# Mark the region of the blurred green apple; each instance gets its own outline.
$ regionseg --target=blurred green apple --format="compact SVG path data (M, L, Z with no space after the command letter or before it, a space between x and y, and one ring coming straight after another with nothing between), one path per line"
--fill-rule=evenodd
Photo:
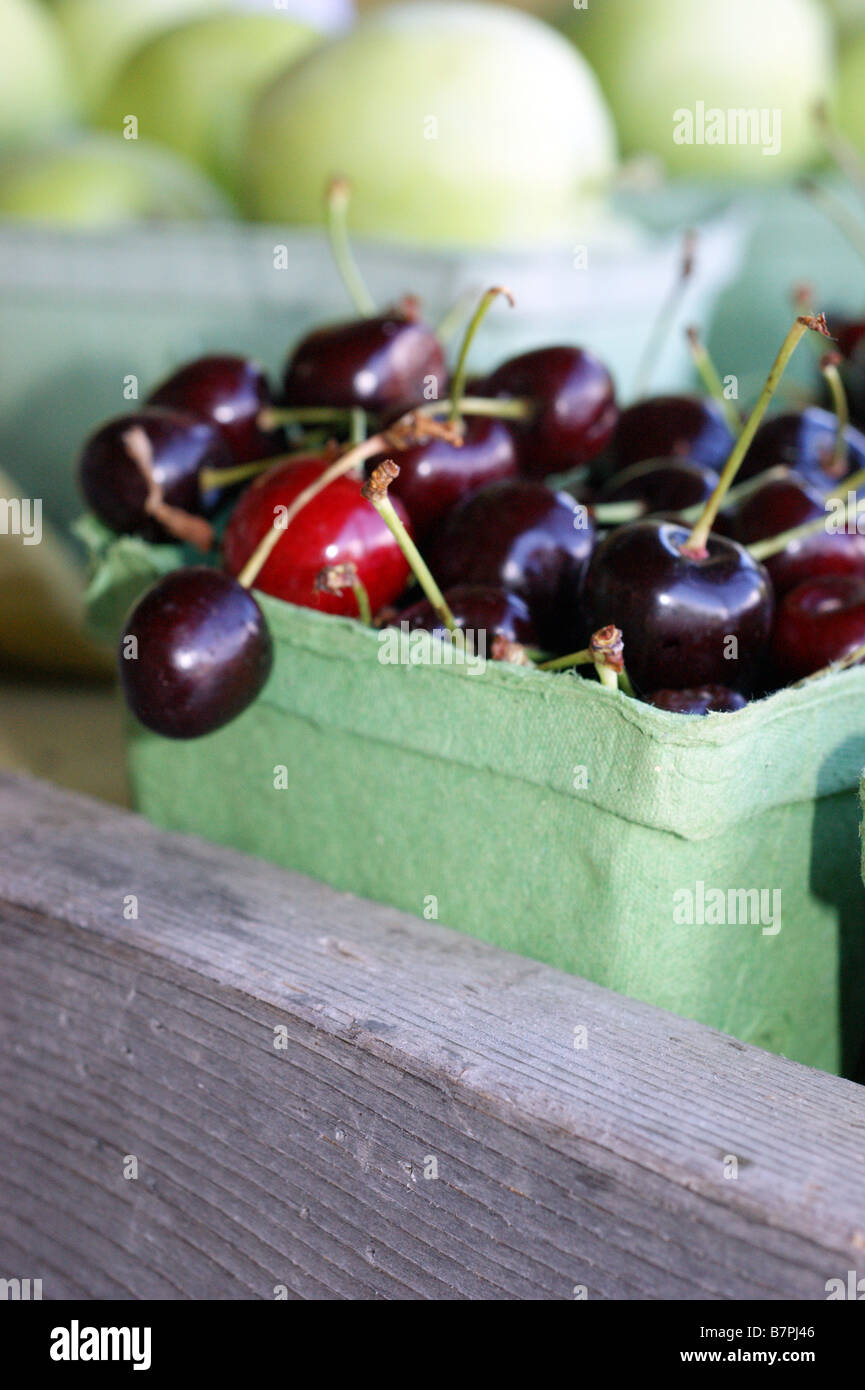
M135 49L154 34L191 16L221 9L220 0L54 0L53 9L64 35L74 63L74 69L81 90L84 109L91 114L97 111L116 73Z
M840 56L839 87L837 109L837 125L865 157L865 28L859 33L847 37Z
M49 12L36 0L0 0L0 141L40 132L63 124L73 115L72 84L67 57L57 25Z
M72 227L92 228L141 219L176 220L230 217L234 213L229 202L201 171L170 152L142 141L126 142L114 137L93 133L85 133L36 145L0 149L0 217Z
M374 11L349 34L326 44L275 81L256 104L250 126L246 157L248 210L259 219L293 223L321 223L324 185L335 173L347 176L353 185L352 228L361 233L422 244L570 244L582 231L616 165L613 125L593 73L560 35L533 17L492 4L453 4L424 0Z
M591 0L586 9L570 9L561 23L595 69L612 107L625 153L656 153L672 174L767 180L804 168L821 153L813 113L818 101L831 99L834 73L832 25L828 13L816 0L724 0L720 4L691 0ZM757 112L757 120L739 121L738 111Z
M136 116L140 136L161 142L196 162L231 189L236 186L246 123L252 102L269 81L320 38L314 29L276 13L247 12L200 18L163 33L138 49L116 78L99 114L99 124L119 132L127 116Z

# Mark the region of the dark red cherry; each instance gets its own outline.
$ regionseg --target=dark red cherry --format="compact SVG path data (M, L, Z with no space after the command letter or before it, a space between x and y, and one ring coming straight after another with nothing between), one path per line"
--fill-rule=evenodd
M515 594L489 586L471 585L458 585L445 590L444 597L454 617L457 627L473 635L472 649L481 655L492 656L495 637L502 637L508 642L534 648L537 642L537 636L526 603ZM408 623L410 629L438 630L443 625L428 601L424 600L404 610L398 620Z
M396 598L406 584L410 569L394 537L371 504L362 497L358 480L346 475L333 482L300 511L275 547L255 580L255 588L294 604L333 614L357 617L357 603L352 587L337 593L318 589L315 582L323 568L352 562L367 591L373 613ZM224 534L223 551L225 566L230 574L239 575L260 541L301 492L314 482L333 460L312 455L278 464L261 476L241 495ZM402 505L395 499L394 505L405 521Z
M622 412L607 457L607 471L615 473L643 461L671 458L684 459L720 471L735 442L720 406L710 398L671 395L647 398L632 405Z
M166 738L194 739L220 728L242 713L262 690L272 667L272 642L265 619L255 599L233 579L217 570L203 566L174 570L151 587L128 615L118 653L120 680L129 707L143 725Z
M445 397L448 377L443 348L433 330L420 319L412 303L387 314L324 327L310 333L295 349L286 366L284 380L284 403L289 407L318 406L340 408L360 407L374 413L398 413L426 400Z
M834 314L828 314L830 330L836 340L837 350L842 356L841 374L852 422L860 429L865 429L865 318L850 318Z
M606 366L589 352L577 347L549 347L528 352L504 362L481 384L486 393L494 397L531 399L534 409L528 421L513 423L522 474L530 478L541 478L573 469L591 461L605 449L611 439L618 417L614 384Z
M613 475L597 492L595 499L598 503L631 500L643 502L649 513L680 511L705 502L718 484L719 475L706 465L682 459L657 459L633 465Z
M398 452L400 475L390 486L390 496L400 498L411 521L414 535L419 541L465 496L485 485L517 474L516 451L511 433L502 421L475 416L465 418L462 446L458 447L444 439L437 438ZM382 455L368 461L368 472L383 459Z
M203 417L219 430L235 462L242 463L269 457L284 448L285 439L283 430L265 431L258 427L259 412L273 404L271 388L262 367L248 358L231 355L215 355L203 357L185 364L157 387L148 399L150 404L188 412Z
M830 412L813 405L802 411L785 413L769 418L760 426L742 464L736 481L741 481L781 464L801 474L825 492L850 473L865 467L865 435L850 425L846 428L847 462L840 472L835 468L836 416Z
M706 685L696 688L677 690L659 690L646 697L646 702L666 711L683 714L702 716L715 712L731 712L744 708L747 702L740 693L720 685Z
M457 584L484 585L503 588L521 597L528 605L542 647L551 652L564 653L575 649L582 629L580 606L582 583L595 541L595 531L588 512L566 493L555 493L539 482L517 480L497 482L471 495L451 512L429 541L426 556L434 575L444 589Z
M123 534L136 534L155 542L171 539L162 525L145 509L151 490L146 475L149 470L165 504L198 516L211 509L218 496L212 492L202 496L197 478L202 467L216 469L230 466L233 461L218 431L206 421L186 413L150 405L136 412L119 416L102 425L86 442L79 463L80 488L89 507L110 529Z
M778 679L783 683L796 681L844 657L865 642L865 578L861 575L836 575L808 579L786 594L779 607L771 647L771 658Z
M835 531L828 529L830 517L826 510L822 493L802 476L791 471L768 479L760 488L740 503L735 515L735 539L747 546L821 517L827 519L827 529L807 537L789 542L785 549L764 561L778 598L807 578L828 573L856 573L865 575L865 536L854 531Z
M588 633L611 623L622 629L626 666L630 678L640 690L683 689L711 683L747 690L771 630L774 597L767 572L742 547L727 539L710 534L705 559L681 553L689 538L688 527L652 519L628 524L612 532L596 550L586 577L583 599Z

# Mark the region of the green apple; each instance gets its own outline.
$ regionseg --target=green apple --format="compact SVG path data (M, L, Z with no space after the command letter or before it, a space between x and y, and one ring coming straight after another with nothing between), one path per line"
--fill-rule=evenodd
M287 223L321 223L324 184L335 174L347 175L353 186L352 228L361 233L421 244L570 245L581 233L616 165L615 132L597 83L586 63L557 32L530 16L492 4L453 4L424 0L374 11L351 32L321 47L273 83L254 108L246 152L248 209L256 218Z
M36 133L64 124L73 115L72 84L67 57L57 25L49 12L36 0L0 0L0 141Z
M90 132L33 146L18 145L0 150L0 217L72 227L93 228L146 218L171 220L231 217L231 204L200 170L167 151L142 141L128 142L109 136Z
M813 114L817 101L831 99L833 84L833 38L830 17L817 0L725 0L721 4L690 0L590 0L586 9L570 8L562 25L595 69L613 110L625 153L650 152L660 157L671 174L768 180L802 169L819 156L819 141ZM738 121L739 112L757 112L757 120Z
M865 67L865 30L857 34L848 36L840 56L839 87L837 109L837 122L840 128L859 150L865 156Z
M320 38L315 30L277 13L247 12L201 18L162 33L138 50L117 76L99 114L99 124L120 132L128 115L136 116L140 136L162 142L198 163L229 188L236 187L245 127L251 104L262 88Z
M91 114L97 111L117 71L138 46L158 32L194 15L216 11L222 7L219 0L54 0L53 9L70 51L81 90L84 109Z

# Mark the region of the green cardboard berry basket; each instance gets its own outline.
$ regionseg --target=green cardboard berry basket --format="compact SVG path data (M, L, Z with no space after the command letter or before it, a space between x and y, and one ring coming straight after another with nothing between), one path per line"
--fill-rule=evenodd
M865 898L859 874L857 785L865 759L865 669L854 669L773 696L732 715L687 718L656 710L586 680L489 663L481 674L434 664L383 664L378 634L351 622L261 597L276 647L275 670L261 697L239 720L211 736L187 743L169 742L130 724L129 759L136 804L154 822L259 855L350 891L446 924L833 1073L851 1065L865 1034ZM124 538L104 549L90 588L90 615L97 630L119 636L127 606L139 591L181 558L178 550ZM704 905L712 890L780 892L780 927L745 908L726 926L700 920L701 885ZM507 999L490 999L490 1007L507 1010Z

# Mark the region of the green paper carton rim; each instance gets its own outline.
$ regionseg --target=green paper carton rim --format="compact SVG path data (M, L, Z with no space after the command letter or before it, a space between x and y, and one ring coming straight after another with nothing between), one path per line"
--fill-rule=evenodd
M369 670L381 658L383 635L353 621L300 608L255 591L278 649L299 649L329 662L327 690L294 679L291 660L278 660L259 702L318 724L483 771L498 772L573 798L575 768L587 770L581 799L627 821L695 841L708 839L771 808L810 801L857 787L865 753L865 667L829 674L809 685L784 689L737 712L696 717L672 714L603 688L593 680L488 661L482 673L435 662L436 638L415 633L411 644L423 643L424 657L416 663L386 664L391 678L381 682L383 704L370 708ZM115 641L129 605L154 579L182 562L178 547L149 545L134 538L123 538L105 547L87 595L92 624ZM440 705L446 718L431 717Z

